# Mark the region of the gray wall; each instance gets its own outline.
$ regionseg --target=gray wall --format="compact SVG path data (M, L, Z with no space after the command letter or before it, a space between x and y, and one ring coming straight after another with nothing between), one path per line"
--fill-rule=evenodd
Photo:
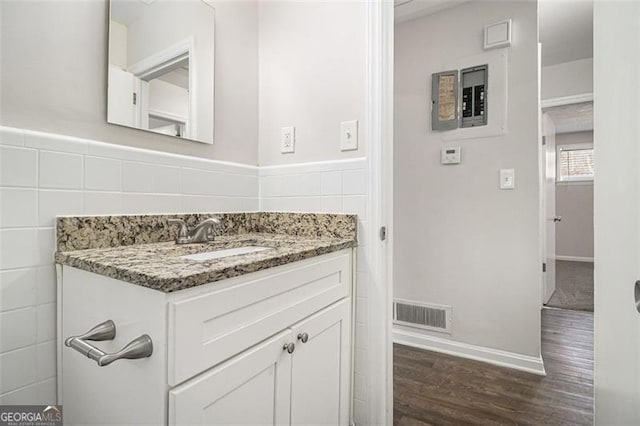
M476 1L396 26L395 45L394 229L394 297L453 306L453 332L451 336L440 334L434 336L535 357L540 355L540 321L541 279L539 234L538 131L538 113L537 6L536 2ZM508 50L508 132L500 136L444 142L442 133L430 131L431 74L446 70L447 63L466 57L480 55L477 60L482 62L483 26L509 18L513 18L514 44ZM441 147L462 146L462 165L440 166ZM514 168L516 172L516 190L503 191L498 188L500 168Z
M1 30L0 124L9 126L95 139L106 142L214 159L258 164L258 7L256 1L229 2L216 0L215 127L215 143L211 145L181 140L106 123L107 42L108 38L108 2L104 0L82 1L26 1L4 0L0 2Z
M260 110L259 124L260 166L353 158L364 156L366 142L364 120L366 93L366 71L367 4L363 1L316 1L264 1L259 3L259 31L260 73L259 94ZM341 121L359 120L359 150L340 152L340 127ZM280 141L281 127L296 126L295 154L281 154Z
M562 221L556 225L556 256L576 257L592 259L594 255L594 216L593 181L588 182L562 182L556 184L556 214L562 216ZM560 145L593 142L593 131L556 135L556 145Z

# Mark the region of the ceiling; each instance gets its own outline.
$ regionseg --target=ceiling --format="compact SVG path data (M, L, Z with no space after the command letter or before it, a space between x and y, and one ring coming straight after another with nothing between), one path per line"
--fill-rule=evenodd
M404 22L410 20L423 16L432 14L442 10L447 9L471 0L394 0L395 20L396 23Z
M542 47L542 66L546 66L593 57L593 0L539 0L539 36Z
M592 21L593 9L593 0L539 0L539 37L542 44L542 66L546 66L593 57L593 25ZM395 6L395 21L398 23L435 13L441 10L453 7L470 0L394 0Z
M110 9L111 19L127 26L141 17L145 14L156 0L111 0L110 5Z
M187 61L187 65L173 70L156 78L158 79L177 86L189 90L189 67Z
M556 133L570 133L584 131L593 131L593 102L586 102L582 103L553 107L544 109L544 111L550 115L556 127Z

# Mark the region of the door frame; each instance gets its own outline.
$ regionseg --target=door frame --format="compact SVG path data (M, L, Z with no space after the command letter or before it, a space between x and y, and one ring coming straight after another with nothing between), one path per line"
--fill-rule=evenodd
M128 71L134 74L136 78L140 79L141 83L137 91L140 95L140 102L138 102L138 109L139 123L143 124L149 121L142 116L150 112L148 109L148 81L165 70L171 68L177 63L181 62L188 58L189 64L189 109L187 121L185 125L185 138L195 140L197 139L197 100L198 96L197 79L197 61L195 53L195 43L193 37L189 37L174 44L137 62L128 67ZM142 81L147 82L146 86Z
M368 355L367 375L369 379L367 424L386 425L393 424L393 355L392 322L393 232L391 226L393 222L393 95L394 3L383 0L367 1L367 14L368 20L366 126L368 141L367 151L368 173L367 209L370 213L366 231L370 240L368 257L369 277L367 293ZM379 238L382 226L386 228L386 239Z
M546 249L548 219L546 209L546 184L544 168L546 167L545 151L547 147L542 143L545 136L545 130L543 124L543 116L548 108L590 102L594 101L594 96L591 92L576 95L552 98L540 101L539 118L539 124L540 128L539 133L540 137L539 146L539 174L540 196L540 214L539 218L540 224L540 254L542 263L547 262ZM541 309L546 304L545 299L546 281L547 277L544 271L541 280ZM557 174L557 157L554 166Z
M552 107L561 106L580 103L591 102L594 100L594 96L592 92L568 96L551 98L547 99L541 100L541 108L543 109Z
M556 253L554 247L553 256L550 256L549 247L549 240L550 226L556 226L554 222L550 225L549 204L549 192L548 188L549 182L549 144L547 136L548 130L545 121L553 121L550 116L545 117L544 107L541 111L541 123L539 153L540 197L540 243L542 256L543 268L541 287L541 309L549 301L555 291L556 285L555 281L556 279L555 265ZM554 181L552 185L556 185L556 178L555 171L557 170L556 145L554 141L553 152L554 157L553 164L553 171ZM553 274L553 291L548 295L550 275L548 274ZM556 232L554 228L553 233L553 245L555 248L556 240ZM555 197L555 186L552 194ZM554 207L553 215L555 216L556 212ZM555 138L555 125L554 127L554 140ZM556 205L555 198L552 203ZM555 264L551 264L552 260Z

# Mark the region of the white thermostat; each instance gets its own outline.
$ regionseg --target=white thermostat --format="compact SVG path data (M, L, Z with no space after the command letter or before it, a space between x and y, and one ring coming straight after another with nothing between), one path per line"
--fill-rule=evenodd
M455 164L459 164L461 161L461 147L450 147L448 148L443 148L441 154L441 163L446 165Z

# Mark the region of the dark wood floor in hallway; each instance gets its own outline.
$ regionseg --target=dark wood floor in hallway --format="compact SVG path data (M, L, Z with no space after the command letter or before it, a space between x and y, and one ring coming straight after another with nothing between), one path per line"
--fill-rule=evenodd
M552 309L542 309L542 352L547 376L544 377L474 361L399 345L394 345L394 424L398 426L490 424L549 425L591 425L593 421L593 313Z

